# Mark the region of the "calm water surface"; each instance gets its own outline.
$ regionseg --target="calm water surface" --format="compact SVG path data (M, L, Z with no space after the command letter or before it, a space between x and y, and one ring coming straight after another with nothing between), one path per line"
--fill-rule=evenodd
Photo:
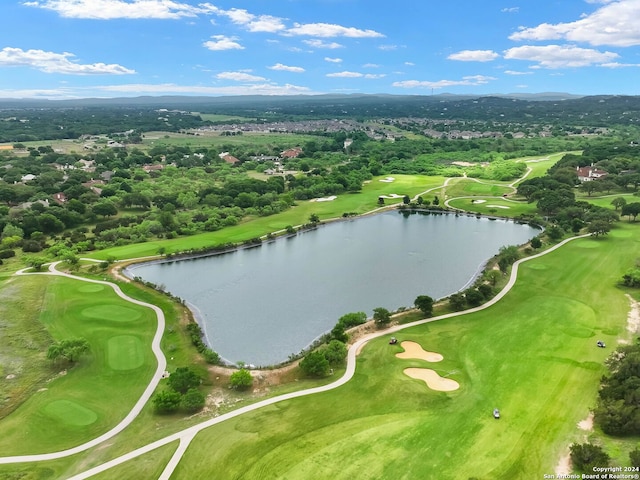
M407 218L397 212L390 212L354 220L334 223L289 239L280 239L262 246L221 255L190 260L134 266L128 272L156 284L164 284L167 290L188 302L198 314L210 346L229 362L242 362L263 366L280 363L309 345L313 340L333 327L342 314L363 310L370 316L376 306L394 310L402 306L411 306L418 295L426 294L436 298L444 297L463 288L475 277L484 263L506 245L523 244L540 232L532 227L501 220L449 215L412 215Z

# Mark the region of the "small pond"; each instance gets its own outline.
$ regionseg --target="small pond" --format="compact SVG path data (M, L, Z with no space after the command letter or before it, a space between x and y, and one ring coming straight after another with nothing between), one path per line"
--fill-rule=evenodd
M287 360L290 354L298 353L318 337L332 328L342 314L363 310L370 316L374 308L382 307L393 310L403 306L410 307L417 296L425 294L439 299L466 287L477 275L486 261L498 252L500 247L525 243L539 232L536 228L508 221L447 214L416 214L405 216L395 211L356 219L332 223L287 239L282 238L260 246L219 255L187 260L141 264L130 267L128 274L164 286L168 291L187 301L197 315L211 347L227 361L233 363L240 361L259 366L273 365Z

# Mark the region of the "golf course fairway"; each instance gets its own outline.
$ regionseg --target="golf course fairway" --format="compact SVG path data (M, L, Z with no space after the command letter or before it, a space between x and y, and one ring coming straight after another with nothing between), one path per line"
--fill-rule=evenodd
M637 227L621 224L605 238L578 239L547 255L521 264L516 285L499 303L482 311L407 329L396 333L399 342L414 341L426 351L442 353L443 361L433 364L420 359L396 359L401 345L389 345L386 337L371 341L360 354L354 379L339 389L270 406L210 428L197 435L171 478L205 478L223 471L226 478L249 479L259 478L410 479L510 478L529 479L552 473L571 442L582 438L575 424L586 417L594 404L600 378L606 370L603 363L613 348L597 349L596 341L602 339L609 347L634 338L627 330L628 300L617 284L622 274L640 253ZM460 384L458 391L438 392L425 388L424 382L406 377L404 368L430 368ZM496 421L491 414L498 407L502 418Z

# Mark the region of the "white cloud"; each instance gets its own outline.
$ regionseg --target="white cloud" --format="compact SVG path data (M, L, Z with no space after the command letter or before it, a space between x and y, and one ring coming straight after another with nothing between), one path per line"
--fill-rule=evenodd
M25 1L22 5L56 11L61 17L72 18L99 19L104 20L121 18L136 19L176 19L186 17L194 17L200 14L216 13L220 9L210 4L201 4L197 6L171 0L134 0L130 1L120 0L43 0L41 1Z
M525 60L539 63L536 67L541 68L555 69L560 68L583 67L609 63L620 56L612 52L601 52L597 50L581 48L571 45L546 45L544 46L528 46L516 47L506 50L504 54L505 59Z
M358 72L346 71L341 72L330 73L325 76L332 78L356 78L375 79L382 78L386 76L385 74L365 74Z
M404 62L404 65L409 66L415 66L415 63L407 61L408 62Z
M371 63L367 63L363 65L363 68L378 68L381 66L378 64Z
M262 15L258 16L250 13L244 9L233 8L233 9L225 11L219 9L219 14L229 17L233 23L244 26L249 32L263 32L274 33L285 29L285 26L281 18L268 15Z
M200 85L194 86L170 84L129 84L125 85L116 85L95 87L96 90L113 94L122 94L141 95L148 94L152 95L165 94L220 95L283 95L306 94L314 93L307 87L299 86L288 84L283 85L269 84L263 84L243 85L219 87L205 86Z
M621 68L636 67L640 67L640 64L624 64L616 62L608 62L610 63L605 63L598 65L599 67L610 68Z
M211 37L215 40L203 42L203 46L210 50L215 51L219 51L239 49L241 50L245 48L235 41L238 39L234 37L229 37L222 35L215 35Z
M450 80L428 81L411 80L394 82L391 86L405 88L431 88L436 89L454 86L476 86L486 84L490 81L496 79L493 77L478 75L473 76L466 76L461 79L463 80Z
M303 40L304 43L310 46L315 48L330 49L334 49L343 48L343 45L336 42L325 42L321 40L317 39L312 39L310 40Z
M31 67L46 73L55 73L75 75L98 75L102 74L111 75L116 75L133 74L137 72L117 64L108 64L102 63L86 64L74 63L70 59L76 55L66 52L62 53L48 52L41 50L30 49L25 51L19 48L5 47L0 52L0 66L24 66Z
M263 77L249 74L244 72L239 71L237 72L222 72L216 75L216 78L220 79L237 81L242 82L254 82L263 81L267 80Z
M519 75L526 75L533 74L533 72L525 72L509 70L505 70L504 73L510 75L518 76Z
M398 45L388 44L384 45L381 45L377 48L384 51L391 51L396 50L399 48Z
M325 57L324 60L331 63L341 63L343 60L344 59L338 58Z
M617 1L600 2L605 4L593 13L573 22L553 24L544 23L532 28L520 27L520 30L508 37L512 40L549 40L564 39L574 42L582 42L594 45L606 45L624 47L640 45L640 2L636 0L621 0Z
M362 38L377 38L384 37L384 35L373 30L364 30L352 27L345 27L340 25L324 23L318 23L304 24L294 23L295 26L286 30L286 35L322 37L320 38L337 37Z
M506 13L518 13L519 11L519 7L507 7L502 9L501 8L501 12Z
M466 61L486 62L495 60L500 55L492 50L464 50L459 52L452 54L447 57L449 60Z
M278 63L274 65L269 67L268 68L272 70L282 71L286 71L296 73L301 73L305 72L305 69L301 67L293 66L288 66L281 63Z
M330 73L326 75L327 77L336 78L359 78L363 77L363 74L358 72L344 71L340 72Z

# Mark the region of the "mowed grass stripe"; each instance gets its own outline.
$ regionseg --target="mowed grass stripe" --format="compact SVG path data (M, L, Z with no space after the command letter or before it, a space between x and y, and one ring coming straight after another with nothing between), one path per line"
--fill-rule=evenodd
M411 362L422 368L425 362L396 359L397 350L384 337L371 342L360 355L354 380L335 391L290 401L235 419L202 432L194 440L178 468L174 478L204 478L222 470L230 478L310 478L353 478L352 464L358 464L358 478L502 478L531 479L552 471L569 443L584 437L575 424L586 417L593 406L605 359L612 350L596 348L596 338L614 346L618 338L629 339L625 323L630 304L616 283L631 261L640 255L637 226L622 225L607 239L580 239L546 256L522 265L517 285L501 302L480 312L397 332L398 341L414 340L426 350L442 354L445 360L435 366L439 373L460 383L459 391L437 392L426 389L423 383L404 376L401 371ZM496 421L490 413L500 407L503 417ZM403 428L394 429L402 418ZM214 453L208 446L216 444Z

